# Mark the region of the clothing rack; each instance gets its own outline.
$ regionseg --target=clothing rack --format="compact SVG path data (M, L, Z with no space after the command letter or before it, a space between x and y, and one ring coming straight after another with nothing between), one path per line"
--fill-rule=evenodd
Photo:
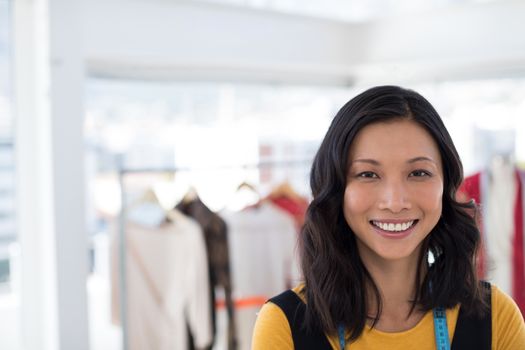
M127 174L132 174L148 173L155 174L171 174L183 171L213 170L236 169L257 169L269 167L285 167L308 166L312 163L311 159L288 160L278 161L264 161L256 163L252 163L236 165L229 165L209 167L195 167L191 168L187 167L132 168L125 168L124 163L123 154L118 154L116 158L118 176L118 180L121 196L121 205L118 223L119 229L118 233L119 243L119 265L120 313L120 319L122 331L122 338L123 350L129 350L128 337L127 310L127 299L126 254L127 248L125 236L125 229L127 213L126 212L126 206L127 200L124 180Z
M272 161L264 161L256 163L248 163L236 165L228 165L208 167L170 167L148 168L123 168L121 159L119 156L118 169L119 175L138 173L174 173L184 171L214 170L237 169L254 169L268 167L307 166L312 163L312 159L294 160Z

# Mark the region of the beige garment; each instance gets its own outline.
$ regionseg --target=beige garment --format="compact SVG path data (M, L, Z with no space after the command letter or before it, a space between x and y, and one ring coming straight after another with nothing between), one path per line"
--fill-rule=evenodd
M126 228L126 279L128 342L130 350L161 350L166 349L187 350L187 336L186 323L193 334L195 346L203 349L212 342L211 309L209 298L209 284L207 260L203 235L198 223L175 210L171 214L172 222L163 224L155 229L129 223ZM112 317L117 323L120 318L119 264L118 237L115 230L112 241Z
M516 199L516 176L513 164L494 161L490 169L487 188L485 193L483 217L484 221L484 231L487 244L487 248L489 263L487 274L488 280L497 285L507 294L512 295L512 273L513 269L512 250L512 245L514 233L514 207Z
M232 273L233 293L236 300L240 301L254 298L263 299L268 299L286 289L293 283L297 283L299 278L296 254L296 246L297 236L295 223L292 217L270 202L266 201L257 206L237 212L223 211L221 215L227 224L229 232L228 240ZM249 305L235 310L238 344L238 350L250 350L252 331L255 324L256 314L261 305Z

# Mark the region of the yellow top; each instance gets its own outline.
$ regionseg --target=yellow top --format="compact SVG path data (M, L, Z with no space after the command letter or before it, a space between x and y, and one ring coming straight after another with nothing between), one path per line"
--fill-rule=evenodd
M407 331L392 333L388 333L366 326L362 334L356 341L346 345L345 349L360 350L378 349L401 350L436 350L432 312L428 312L417 325ZM514 301L508 296L496 287L492 285L492 350L525 350L525 326L522 315ZM266 350L270 349L289 350L294 350L290 327L283 311L273 303L269 302L265 304L259 312L254 330L252 342L252 350ZM452 341L459 312L459 306L446 310L449 336ZM337 336L328 337L333 350L339 350L339 342ZM292 290L297 293L301 289L300 285Z

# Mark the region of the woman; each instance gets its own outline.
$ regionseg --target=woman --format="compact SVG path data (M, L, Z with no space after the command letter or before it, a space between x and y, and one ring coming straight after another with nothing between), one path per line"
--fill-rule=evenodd
M525 327L522 316L513 301L496 287L477 281L475 258L480 242L480 234L471 215L475 208L473 203L456 203L455 194L462 180L462 165L453 143L440 117L428 101L416 92L393 86L382 86L367 90L344 105L334 119L314 160L311 175L312 202L309 207L299 246L305 283L270 300L260 311L254 331L252 349L484 349L525 349Z

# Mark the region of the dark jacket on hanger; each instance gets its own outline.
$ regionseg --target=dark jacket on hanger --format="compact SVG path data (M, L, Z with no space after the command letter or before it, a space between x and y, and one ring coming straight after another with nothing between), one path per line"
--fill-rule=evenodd
M176 206L177 209L196 220L202 227L205 239L208 257L210 280L210 286L212 305L215 305L215 299L214 286L221 286L224 290L225 300L228 317L228 350L232 350L236 349L234 317L234 306L232 296L232 288L231 284L227 229L226 223L216 214L209 209L198 197L188 202L183 201ZM215 308L212 308L213 332L215 336L216 330L216 323Z

